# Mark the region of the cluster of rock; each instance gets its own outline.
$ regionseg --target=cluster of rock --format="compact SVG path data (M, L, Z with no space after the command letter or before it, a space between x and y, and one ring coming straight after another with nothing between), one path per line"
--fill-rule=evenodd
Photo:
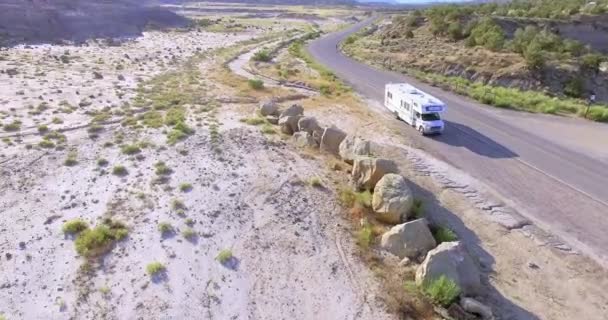
M478 294L482 291L481 276L476 264L459 241L437 244L427 220L413 217L414 196L405 178L398 174L399 170L395 162L378 156L382 151L382 146L355 135L348 135L336 127L322 127L314 117L304 116L302 106L295 104L281 111L278 104L272 100L261 103L259 113L271 123L279 125L281 133L291 135L297 146L318 148L339 157L345 162L352 165L351 176L355 189L373 191L371 207L375 219L385 224L394 225L380 238L380 248L398 257L402 264L409 264L415 261L421 261L416 273L416 284L421 285L444 276L451 280L458 286L463 297L460 307L466 311L478 314L484 318L492 318L491 311L473 299L464 297Z

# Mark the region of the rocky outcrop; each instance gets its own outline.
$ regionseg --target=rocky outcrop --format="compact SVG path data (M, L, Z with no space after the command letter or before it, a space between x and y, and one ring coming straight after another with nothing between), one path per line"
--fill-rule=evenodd
M352 176L356 188L362 190L374 190L377 183L385 174L398 172L397 166L393 161L385 159L361 156L356 158L353 163Z
M294 134L297 130L298 122L302 116L300 115L296 115L290 116L292 115L288 116L281 116L279 119L278 124L282 133L290 135Z
M2 0L0 4L0 35L0 45L11 45L17 43L35 43L58 42L65 40L79 42L83 42L92 38L107 38L132 37L141 35L146 27L154 26L159 28L170 27L183 27L188 25L189 21L184 17L160 7L143 6L140 1L124 0L105 1L87 0L76 1L70 0L36 1L12 0Z
M300 147L317 147L317 145L313 138L311 134L305 131L301 131L294 133L293 138L296 145Z
M419 285L435 280L444 275L456 283L464 295L474 295L482 292L481 276L477 266L469 255L462 243L456 241L454 242L445 242L429 252L424 261L417 270L416 275L416 283Z
M317 132L322 134L323 130L314 117L310 117L304 116L299 120L298 125L298 130L300 131L304 131L308 133L312 136L313 132Z
M387 223L395 224L407 219L411 211L413 204L413 195L411 190L408 186L405 178L397 174L388 173L382 177L375 186L372 201L372 208L377 219Z
M472 298L464 297L460 300L460 304L464 310L464 311L481 316L482 320L489 320L494 319L493 313L491 308Z
M342 142L339 147L339 154L342 160L347 163L352 164L356 156L365 156L370 155L370 142L355 135L348 135Z
M263 102L260 104L259 111L260 114L265 117L268 116L277 116L279 113L279 107L277 103L273 100L272 99Z
M279 118L281 118L289 116L303 116L303 108L302 106L297 104L294 104L292 105L280 113ZM296 124L296 131L297 129L297 122Z
M420 219L405 223L395 226L381 236L381 248L403 259L404 258L414 259L420 256L424 256L429 251L436 247L436 242L428 226L426 219Z
M321 150L337 155L339 154L339 148L340 144L347 135L339 129L330 127L324 130L322 136L321 135L320 148Z

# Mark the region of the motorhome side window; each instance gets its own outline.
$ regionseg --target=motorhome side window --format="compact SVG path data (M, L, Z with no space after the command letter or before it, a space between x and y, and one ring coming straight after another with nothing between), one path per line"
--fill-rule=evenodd
M387 92L387 96L390 100L392 97L392 93L391 92Z

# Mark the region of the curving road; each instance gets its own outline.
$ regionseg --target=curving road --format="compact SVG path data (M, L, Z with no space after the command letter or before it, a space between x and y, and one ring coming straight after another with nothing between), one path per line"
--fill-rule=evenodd
M608 125L577 119L496 109L418 81L405 75L373 68L345 56L337 48L339 43L350 34L371 23L371 18L340 32L333 33L312 42L307 49L321 63L328 67L360 93L382 104L385 84L391 82L408 82L444 101L449 106L444 118L447 124L444 135L436 137L420 137L415 130L404 123L402 133L413 137L418 145L431 154L467 172L472 176L482 181L512 201L512 205L529 219L563 238L576 248L595 258L604 266L608 266Z

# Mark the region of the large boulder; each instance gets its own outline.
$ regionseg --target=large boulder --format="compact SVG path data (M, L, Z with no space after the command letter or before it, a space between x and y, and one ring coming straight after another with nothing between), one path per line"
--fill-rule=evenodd
M293 105L281 112L279 118L281 118L289 116L303 116L303 107L297 104L293 104Z
M420 256L424 256L429 251L436 247L436 242L428 226L427 220L423 218L395 226L381 236L381 248L397 256L402 259L405 258L414 259Z
M416 284L421 285L426 282L435 280L442 276L446 276L457 284L463 295L474 295L479 294L482 290L480 271L460 241L453 242L445 242L429 252L424 261L417 270L416 275Z
M385 175L379 180L374 189L374 193L372 199L372 207L378 220L388 223L395 224L407 219L411 211L413 204L413 195L411 190L408 186L405 178L397 174L390 173Z
M298 131L303 131L307 132L311 135L315 132L323 132L323 130L319 125L315 117L306 117L306 116L301 118L298 122Z
M297 126L298 122L301 117L302 116L283 116L279 118L278 124L280 127L281 132L290 135L297 131Z
M604 62L600 63L598 68L600 72L605 73L607 73L608 75L608 62Z
M360 156L355 158L353 163L352 176L355 186L359 189L374 190L377 183L385 174L392 173L397 173L398 171L396 164L392 161L387 159L367 157L365 156Z
M301 131L294 133L293 138L296 145L302 147L316 147L317 145L313 138L311 134L305 131Z
M275 100L272 99L261 102L259 108L259 112L262 116L266 117L267 116L277 116L279 113L279 107Z
M331 127L327 127L323 132L320 143L320 149L324 151L329 152L335 155L339 155L339 146L346 136L344 132L339 129Z
M356 156L370 155L370 142L359 137L355 135L349 135L339 144L339 154L343 161L347 163L352 164Z

